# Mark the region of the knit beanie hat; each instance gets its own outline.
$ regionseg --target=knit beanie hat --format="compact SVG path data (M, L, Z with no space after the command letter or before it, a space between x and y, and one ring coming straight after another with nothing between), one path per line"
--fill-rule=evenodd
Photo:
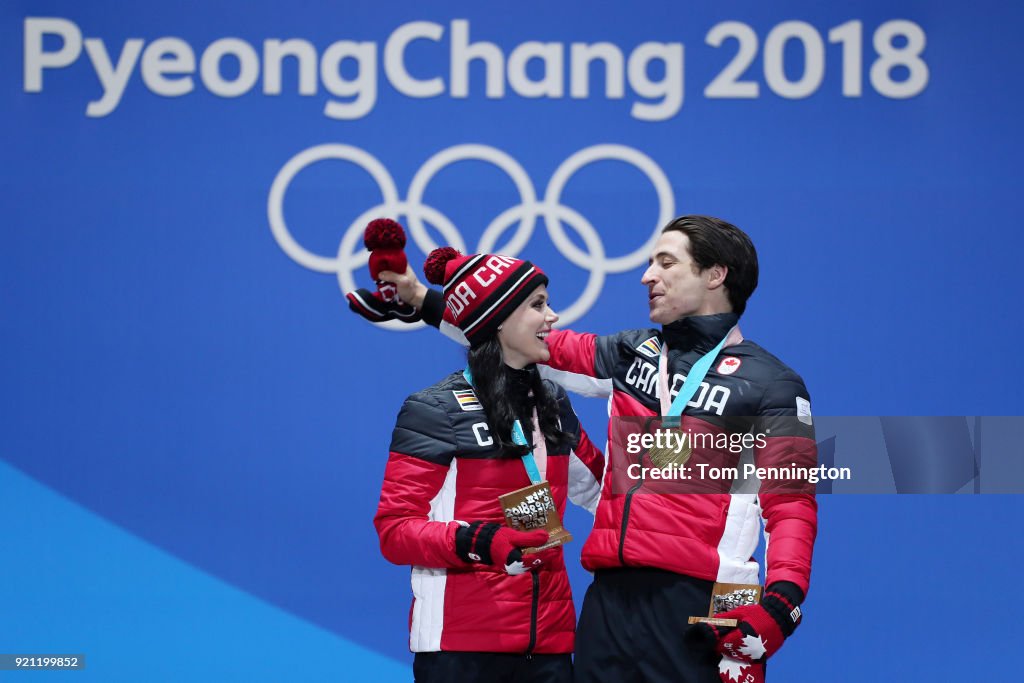
M548 283L548 277L530 262L498 254L463 255L452 247L442 247L431 252L424 265L424 273L428 281L436 285L443 285L443 296L445 304L444 320L461 328L472 348L478 346L495 335L499 326L537 287Z

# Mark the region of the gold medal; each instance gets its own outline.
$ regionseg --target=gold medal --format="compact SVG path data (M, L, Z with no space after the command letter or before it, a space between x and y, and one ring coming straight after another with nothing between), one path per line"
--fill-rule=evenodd
M664 442L661 446L656 446L649 449L648 455L653 466L660 469L674 464L682 467L689 459L692 453L692 448L688 434L678 427L673 429L663 429L659 435Z

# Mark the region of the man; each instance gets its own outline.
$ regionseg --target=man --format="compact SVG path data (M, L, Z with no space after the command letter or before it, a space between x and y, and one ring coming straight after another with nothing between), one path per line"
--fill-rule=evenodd
M764 680L764 664L800 622L800 605L807 593L816 527L816 503L806 487L743 493L739 482L705 495L652 489L643 479L628 488L623 479L622 454L614 448L617 422L626 416L671 415L669 401L685 390L680 430L691 435L720 435L742 424L760 436L751 453L756 466L781 467L789 463L813 467L816 461L809 396L799 375L755 343L742 338L737 323L759 279L755 247L744 232L719 218L682 216L663 228L641 281L647 289L650 318L660 329L631 330L603 337L558 329L547 336L553 379L592 395L597 384L610 394L610 450L594 527L582 550L582 564L596 575L584 601L577 634L576 681L719 681L753 683ZM752 555L762 517L767 543L764 594L759 602L720 614L737 620L737 626L688 625L688 617L707 615L715 583L756 584L759 568ZM421 309L425 321L441 326L442 302L407 273L381 275L396 284L402 299ZM689 462L732 462L729 450L694 445Z

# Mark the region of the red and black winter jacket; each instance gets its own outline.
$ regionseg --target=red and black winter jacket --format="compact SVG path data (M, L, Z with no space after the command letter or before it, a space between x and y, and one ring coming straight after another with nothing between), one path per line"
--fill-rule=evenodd
M375 523L383 555L392 563L412 565L413 602L410 617L410 648L413 652L466 651L525 653L570 653L574 646L575 611L560 547L538 570L514 576L484 564L463 562L455 552L455 535L461 521L505 522L497 497L531 484L521 458L503 456L495 446L482 406L461 373L454 373L435 385L406 398L395 426ZM547 390L557 399L561 429L575 435L575 444L558 448L548 441L546 463L538 463L551 488L560 514L564 514L566 497L593 512L598 500L604 459L582 430L563 389L546 381Z
M763 484L759 493L731 492L727 481L722 493L643 495L656 484L621 480L626 468L610 459L624 456L619 449L612 449L594 527L582 551L582 563L590 570L622 566L655 567L703 579L731 583L758 583L758 563L752 558L762 521L767 542L765 584L790 580L807 594L817 522L817 506L812 494L782 486L777 494ZM809 396L802 379L789 367L754 342L744 340L721 351L682 415L682 431L718 435L738 422L764 437L749 455L757 467L788 466L815 467L817 458ZM617 416L660 416L658 366L662 345L668 343L667 371L671 398L675 397L695 362L722 340L739 319L732 313L689 317L658 329L632 330L606 336L557 330L547 338L551 353L549 378L592 394L597 386L610 394L609 412L613 422ZM725 450L695 448L690 460L737 466L741 456Z

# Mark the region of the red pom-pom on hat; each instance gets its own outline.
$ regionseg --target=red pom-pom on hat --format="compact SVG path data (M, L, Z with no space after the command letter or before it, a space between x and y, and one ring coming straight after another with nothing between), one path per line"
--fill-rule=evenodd
M445 272L447 263L452 260L461 256L459 251L450 246L446 246L433 250L428 256L423 267L423 271L427 281L434 285L443 286L445 281Z
M371 251L378 249L403 249L406 242L405 232L400 224L390 218L379 218L370 222L367 226L364 233L364 246Z

